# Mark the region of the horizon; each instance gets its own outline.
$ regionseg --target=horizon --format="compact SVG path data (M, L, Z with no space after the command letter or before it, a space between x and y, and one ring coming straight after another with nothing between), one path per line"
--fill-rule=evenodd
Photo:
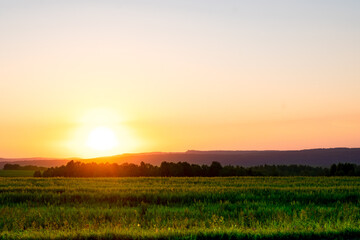
M183 152L189 149L226 149L233 151L244 148L259 151L266 149L287 150L346 147L357 148L360 141L360 37L360 1L350 0L288 1L284 0L228 1L203 0L193 1L94 1L60 1L19 0L15 1L0 1L0 65L0 88L2 92L0 96L0 158L20 158L26 156L45 156L49 158L68 158L73 155L79 158L91 158L128 153L165 152Z
M189 149L185 151L181 151L165 152L161 151L143 152L130 152L122 153L111 155L98 156L86 158L78 157L48 157L44 156L26 157L4 157L0 156L0 159L13 160L17 159L26 161L37 160L74 160L88 160L100 158L108 158L125 155L130 155L153 154L185 154L191 152L247 152L290 152L318 150L329 150L352 149L360 149L360 147L334 147L328 148L325 147L321 148L317 148L295 149L287 149L283 150L271 149L249 150L205 150Z
M0 239L254 239L360 239L360 0L125 0L0 0L0 228Z

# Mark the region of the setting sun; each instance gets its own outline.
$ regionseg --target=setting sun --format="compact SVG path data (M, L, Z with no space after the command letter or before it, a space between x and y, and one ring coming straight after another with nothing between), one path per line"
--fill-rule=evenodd
M0 0L0 227L0 239L158 239L360 239L360 0L224 0L145 0L96 0L88 1Z
M112 149L118 145L118 141L114 131L109 128L101 126L96 128L91 131L88 137L87 143L88 144L86 145L95 150L101 151L110 150Z
M353 0L343 1L292 1L208 1L91 1L90 5L82 1L20 1L0 1L0 90L0 158L18 158L33 156L56 158L89 158L127 153L161 152L183 152L189 149L206 150L220 149L231 150L296 150L327 147L358 147L360 140L360 57L360 1Z
M139 148L144 142L139 136L132 125L126 120L126 116L110 108L93 108L81 112L79 111L71 124L73 125L69 128L66 136L63 142L63 148L70 152L72 156L78 156L84 158L89 158L114 155L131 152L137 152Z

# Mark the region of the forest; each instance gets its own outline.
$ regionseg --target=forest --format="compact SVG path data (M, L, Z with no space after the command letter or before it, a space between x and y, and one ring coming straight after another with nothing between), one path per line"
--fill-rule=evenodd
M301 165L264 165L253 167L229 166L223 166L218 162L214 162L210 165L204 165L190 164L186 162L180 162L176 163L163 161L160 166L156 166L142 162L139 165L126 163L121 164L113 163L85 163L77 161L70 161L65 165L58 167L49 168L44 171L36 170L33 177L219 177L242 176L360 176L360 165L345 163L333 164L330 168L322 167L317 167Z
M41 167L30 165L22 166L18 164L10 164L8 163L4 165L3 170L25 170L40 171L44 171L48 169L45 167Z

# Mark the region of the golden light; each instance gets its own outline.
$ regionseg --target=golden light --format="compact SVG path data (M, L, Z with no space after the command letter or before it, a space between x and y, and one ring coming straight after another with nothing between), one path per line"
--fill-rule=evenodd
M141 141L135 133L131 126L127 122L122 115L119 115L117 111L110 109L105 109L102 108L98 109L94 109L84 112L80 112L73 128L69 132L68 139L64 145L72 155L76 157L89 158L115 155L132 152L136 152L141 144Z
M93 149L99 151L103 151L110 150L117 146L118 145L118 141L116 136L113 130L107 127L101 126L99 126L92 130L89 135L87 141L87 146L88 146Z

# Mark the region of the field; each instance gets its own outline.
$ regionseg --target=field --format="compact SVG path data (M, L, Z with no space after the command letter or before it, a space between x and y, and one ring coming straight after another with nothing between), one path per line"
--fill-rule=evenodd
M0 178L0 239L7 239L356 239L360 238L360 178L300 177L277 178L273 177L237 177L235 178L65 178Z
M34 171L32 170L0 170L0 177L32 177L34 173Z

